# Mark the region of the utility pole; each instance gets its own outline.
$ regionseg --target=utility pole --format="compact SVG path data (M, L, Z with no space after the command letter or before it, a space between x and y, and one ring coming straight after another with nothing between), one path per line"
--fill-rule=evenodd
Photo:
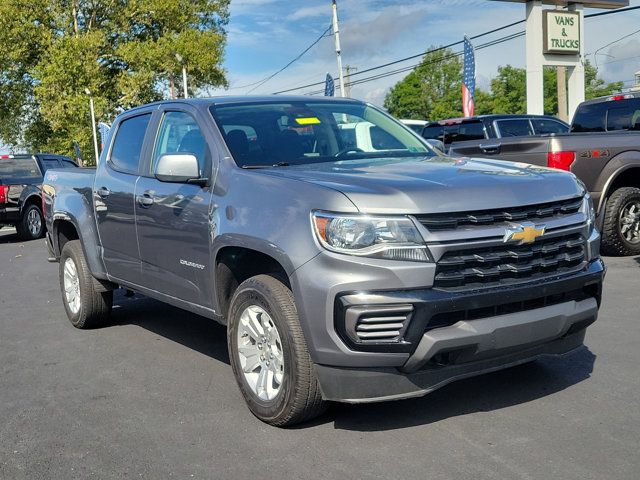
M558 117L565 122L569 122L568 114L567 105L568 107L567 98L566 66L557 66L557 86L558 108Z
M92 125L93 137L95 156L95 162L96 166L98 165L99 155L96 126L95 115L94 105L93 98L89 89L85 89L85 93L89 96Z
M346 90L346 96L350 98L351 98L351 73L357 71L357 68L349 65L345 66L346 72L346 80L345 78L346 84L345 86Z
M182 64L183 89L184 99L188 98L187 77L186 67L182 57L178 52L174 55L178 62Z
M333 32L335 39L335 45L337 60L340 83L341 96L345 98L345 88L344 75L342 66L341 49L339 35L337 8L336 0L332 0L332 6L333 14L332 18L333 28Z

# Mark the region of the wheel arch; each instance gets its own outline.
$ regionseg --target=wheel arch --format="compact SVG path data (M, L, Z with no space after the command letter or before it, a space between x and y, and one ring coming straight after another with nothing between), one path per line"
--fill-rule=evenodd
M291 289L291 276L294 270L292 262L284 252L274 245L255 238L243 236L232 236L234 237L221 240L214 252L214 290L215 310L222 318L222 323L226 324L226 317L232 296L239 285L245 280L253 276L261 274L267 274L275 276Z
M95 232L95 228L80 228L81 223L75 217L68 213L62 214L55 214L54 212L52 227L50 234L53 250L56 258L59 259L64 246L68 241L75 240L79 240L87 263L94 277L103 280L107 279L106 272L100 254L101 250Z
M635 151L624 152L615 157L604 168L596 184L595 191L602 192L597 207L597 212L600 214L605 206L607 198L618 188L627 186L640 188L640 152Z

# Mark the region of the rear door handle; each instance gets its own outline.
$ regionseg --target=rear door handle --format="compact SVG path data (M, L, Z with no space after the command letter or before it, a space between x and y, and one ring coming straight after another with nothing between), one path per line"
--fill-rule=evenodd
M153 205L154 204L154 200L153 193L149 191L147 191L140 195L136 196L136 199L139 205L143 207L149 207Z
M109 189L105 187L102 187L97 190L97 194L101 197L104 198L109 196L110 195L110 191Z
M489 154L495 154L500 152L501 148L501 144L497 143L499 144L480 144L479 147L482 153Z

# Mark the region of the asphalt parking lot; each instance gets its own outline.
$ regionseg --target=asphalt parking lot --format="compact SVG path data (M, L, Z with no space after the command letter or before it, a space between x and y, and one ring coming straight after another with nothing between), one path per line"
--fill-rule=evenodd
M393 478L512 479L640 479L640 258L607 258L608 272L601 318L589 329L585 348L564 358L555 358L452 384L424 398L366 406L335 405L317 421L292 430L280 430L261 423L250 414L236 386L228 361L224 328L208 320L142 297L116 296L112 326L95 331L78 331L68 322L61 303L56 264L47 263L44 241L19 242L11 229L1 229L0 234L0 479L220 478L239 479L302 478L306 479Z

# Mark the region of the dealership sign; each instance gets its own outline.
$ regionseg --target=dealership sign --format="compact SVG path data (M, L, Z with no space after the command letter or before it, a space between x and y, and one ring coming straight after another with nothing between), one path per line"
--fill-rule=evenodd
M581 50L580 39L580 13L555 10L546 10L544 18L544 53L563 54L579 54Z

